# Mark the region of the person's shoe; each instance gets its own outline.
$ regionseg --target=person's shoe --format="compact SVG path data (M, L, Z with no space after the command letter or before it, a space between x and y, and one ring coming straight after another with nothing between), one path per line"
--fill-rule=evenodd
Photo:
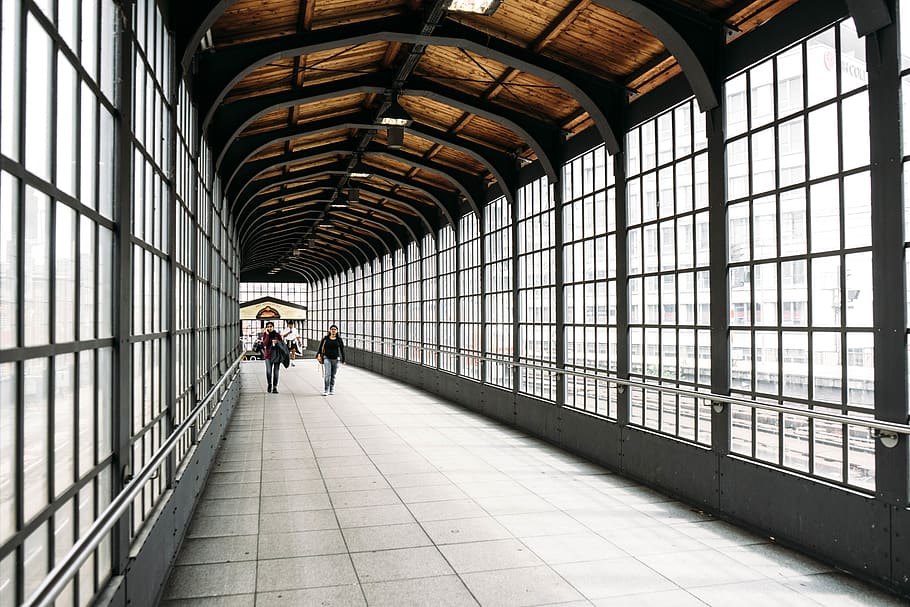
M330 390L329 393L329 395L333 395L335 394L334 390Z
M323 391L322 394L322 396L327 396L329 393L327 391Z
M271 393L272 391L272 387L270 384L267 388L267 392Z
M279 393L278 392L278 390L276 386L275 388L273 388L272 392L275 394Z
M296 366L296 364L292 362L291 365L292 366Z

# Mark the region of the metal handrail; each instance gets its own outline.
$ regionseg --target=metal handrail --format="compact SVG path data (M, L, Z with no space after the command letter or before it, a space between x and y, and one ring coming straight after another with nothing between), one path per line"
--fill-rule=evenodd
M527 368L552 373L585 378L624 386L641 388L701 399L720 404L733 404L758 409L763 409L862 427L891 433L910 435L910 425L883 421L857 418L814 410L802 409L730 396L719 395L711 392L701 392L633 380L619 378L607 375L576 371L501 359L480 355L440 349L434 347L422 346L396 339L391 342L353 336L354 340L395 347L413 348L461 357L506 364L514 367Z
M203 408L208 406L233 371L237 369L240 361L239 356L219 380L193 409L182 423L170 435L146 465L112 501L96 520L85 535L76 542L63 559L44 579L41 584L24 603L24 607L46 607L52 605L54 601L78 572L80 567L131 505L148 480L156 473L157 469L171 453L185 432L196 424L198 415ZM234 373L231 382L238 375Z

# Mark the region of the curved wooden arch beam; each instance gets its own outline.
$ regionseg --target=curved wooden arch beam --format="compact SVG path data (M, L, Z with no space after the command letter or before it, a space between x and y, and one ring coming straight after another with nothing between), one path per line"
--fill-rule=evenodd
M487 34L461 26L442 25L437 28L441 35L419 35L420 20L410 15L381 19L270 39L262 40L211 51L199 56L199 104L202 128L206 131L216 109L231 89L244 77L260 66L290 57L380 41L396 42L405 44L462 48L541 78L558 86L573 96L592 118L612 154L620 149L620 142L606 116L618 109L603 104L619 97L624 88L526 50L491 38ZM447 31L455 32L453 36L444 36ZM566 74L582 81L576 82Z
M371 231L376 237L382 241L385 246L386 253L390 253L398 248L402 248L404 245L397 234L390 227L378 222L371 222L380 227L391 236L394 242L389 242L379 234L374 232L363 225L359 225L342 218L334 217L330 220L333 225L339 225L347 227L353 230L366 230ZM356 236L351 233L347 233L344 237L349 238Z
M253 219L251 224L238 236L241 243L241 250L246 251L246 242L257 242L257 238L261 236L261 228L265 225L270 225L276 221L279 221L285 224L292 223L300 223L307 220L311 216L317 220L324 215L324 211L321 207L310 209L300 209L290 212L268 217L261 215Z
M303 212L292 214L288 216L272 217L251 226L250 239L257 243L264 242L271 242L277 239L281 239L289 244L299 241L301 232L307 232L311 234L310 239L316 239L315 226L322 221L325 215L323 211L308 210ZM366 244L375 256L380 254L374 246L373 242L358 234L349 234L345 237ZM285 225L291 224L274 238L270 238L266 235L260 236L263 231L278 225ZM374 235L377 241L381 243L383 249L389 249L388 243L379 235ZM355 243L351 242L345 243L355 248L368 260L368 255ZM306 226L301 225L308 216L314 216L316 220L310 220Z
M389 192L374 187L367 183L357 183L358 189L362 192L366 192L387 201L406 208L416 215L421 221L427 232L432 235L435 241L438 228L422 210L411 202L395 196ZM436 222L438 225L438 217L436 217Z
M475 176L444 165L432 162L420 156L410 154L390 152L386 147L372 142L367 147L363 154L363 158L375 157L386 158L398 161L404 162L414 168L443 176L457 188L465 198L471 208L478 217L482 217L478 200L483 204L485 188L482 179Z
M321 157L335 155L345 157L349 157L355 153L354 149L342 147L338 142L328 144L295 152L248 162L242 166L230 188L224 188L225 195L231 203L232 211L238 201L246 192L248 187L255 183L255 178L267 170L278 167L283 167L294 162L316 160ZM330 163L334 166L339 163Z
M332 260L337 262L339 257L349 264L354 264L361 263L354 252L355 250L360 253L365 261L370 257L358 246L353 243L346 243L348 247L342 247L325 241L320 249L308 248L308 254L327 260ZM285 247L280 254L269 256L265 254L251 256L252 260L258 261L262 259L266 265L279 263L288 256L288 241L283 241L275 242L275 239L267 239L263 241L265 246L276 248ZM369 245L364 239L356 239L362 242ZM331 248L331 252L324 250L327 247Z
M425 184L417 182L403 181L402 177L374 167L367 167L368 171L386 181L404 187L422 192L430 198L445 215L449 222L453 222L459 205L456 194ZM298 174L291 178L285 175L274 178L262 180L259 182L251 181L231 203L231 213L239 223L248 206L251 198L265 189L272 186L322 174L328 174L328 169L324 167L317 167L311 172ZM304 159L308 156L301 154L298 159L297 154L283 156L282 158L294 157L287 162L294 162L300 159ZM337 174L347 174L347 164ZM273 164L271 168L283 166L286 162Z
M671 6L650 0L592 0L593 3L620 14L639 23L659 40L679 64L703 112L713 109L719 105L712 75L715 70L715 57L722 42L722 23L709 18L706 14L688 10L680 6Z
M414 225L409 221L388 210L378 205L369 204L361 201L356 203L348 201L348 206L354 209L362 209L369 212L386 217L400 225L406 230L411 241L415 242L419 242L417 232Z
M367 112L361 111L351 115L337 117L305 124L285 127L276 130L235 138L229 145L219 172L222 176L225 191L230 191L233 180L243 165L259 151L271 145L288 141L306 135L315 135L340 129L377 130L382 128L372 123L372 116ZM502 152L465 140L461 141L444 131L434 129L421 124L415 123L405 129L423 139L468 155L484 165L499 183L507 199L512 202L512 192L517 189L517 171L511 158Z
M420 209L408 202L395 197L384 191L359 183L355 185L362 191L377 196L408 209L417 216L416 224L412 223L409 217L399 218L413 232L418 232L421 226L425 227L426 232L435 234L435 229L426 214ZM246 222L255 217L255 209L259 209L263 204L278 198L296 195L318 190L330 190L334 188L313 188L312 184L305 184L290 188L277 193L264 194L256 196L251 202L254 210L246 216ZM330 203L331 199L308 198L301 201L301 203ZM246 225L237 225L238 232L241 242L245 236ZM285 183L295 183L298 179L290 179ZM376 205L375 210L382 209ZM385 212L392 213L386 208Z
M264 203L290 195L294 195L321 190L330 191L334 188L321 188L313 189L304 184L278 193L263 195L256 199L256 205L243 217L243 221L237 223L237 233L240 240L245 240L256 223L263 218L280 217L296 217L303 212L324 213L325 205L331 203L331 199L327 197L316 197L302 198L296 201L292 201L284 208L276 206L269 208L261 208ZM295 207L288 211L287 207Z

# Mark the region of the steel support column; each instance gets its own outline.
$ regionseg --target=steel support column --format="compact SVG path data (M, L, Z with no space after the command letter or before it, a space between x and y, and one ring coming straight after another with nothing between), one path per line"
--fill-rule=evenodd
M892 23L865 37L869 84L870 144L872 201L871 208L873 289L874 349L875 419L900 423L908 422L906 314L903 298L895 295L906 293L905 277L904 220L901 130L895 126L901 124L901 56L898 26L895 18ZM892 506L905 507L908 503L908 436L900 436L895 447L885 440L876 441L875 466L875 484L877 497ZM888 0L889 8L896 17L895 0Z
M564 371L566 360L565 315L565 271L564 267L565 255L564 248L565 244L563 202L564 198L563 185L562 181L551 181L549 185L552 190L552 194L554 213L553 227L554 231L554 266L553 270L555 315L555 367ZM566 376L561 373L556 375L554 402L558 406L566 405Z
M115 204L117 209L116 238L116 307L114 320L116 384L112 427L113 435L113 474L111 499L124 489L132 472L131 444L132 352L131 332L132 298L132 205L131 201L132 181L132 145L133 43L132 0L121 0L118 4L119 37L117 41L119 112L115 157ZM112 574L124 574L128 563L131 539L131 518L127 516L121 519L112 531Z
M711 391L717 394L728 395L730 390L729 367L729 314L727 269L726 171L724 116L724 102L722 97L721 106L705 113L708 143L709 253L709 271L711 295L710 311L711 327ZM725 406L719 410L715 407L712 415L711 434L713 451L719 455L726 455L730 448L730 406ZM698 402L697 406L707 406Z
M616 339L616 376L621 379L629 379L629 363L630 359L629 340L628 249L627 208L626 157L624 151L612 157L615 186L616 256L616 301L617 309L616 324L617 328ZM621 386L617 390L617 420L620 425L628 425L630 418L630 406L629 389Z

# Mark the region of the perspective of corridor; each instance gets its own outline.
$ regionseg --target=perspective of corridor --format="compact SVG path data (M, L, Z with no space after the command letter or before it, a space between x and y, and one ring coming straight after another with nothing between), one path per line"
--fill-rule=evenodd
M149 607L286 604L419 605L893 605L910 598L910 0L1 0L0 5L0 607ZM317 352L341 372L337 394L322 396ZM279 392L268 391L264 367L281 374Z
M250 607L314 605L403 607L410 606L671 606L678 607L857 606L899 606L907 603L821 563L781 547L770 538L746 532L534 438L417 389L350 366L341 368L336 396L321 397L322 378L312 358L284 372L279 395L267 394L262 362L243 363L241 396L165 591L163 607L199 606Z

